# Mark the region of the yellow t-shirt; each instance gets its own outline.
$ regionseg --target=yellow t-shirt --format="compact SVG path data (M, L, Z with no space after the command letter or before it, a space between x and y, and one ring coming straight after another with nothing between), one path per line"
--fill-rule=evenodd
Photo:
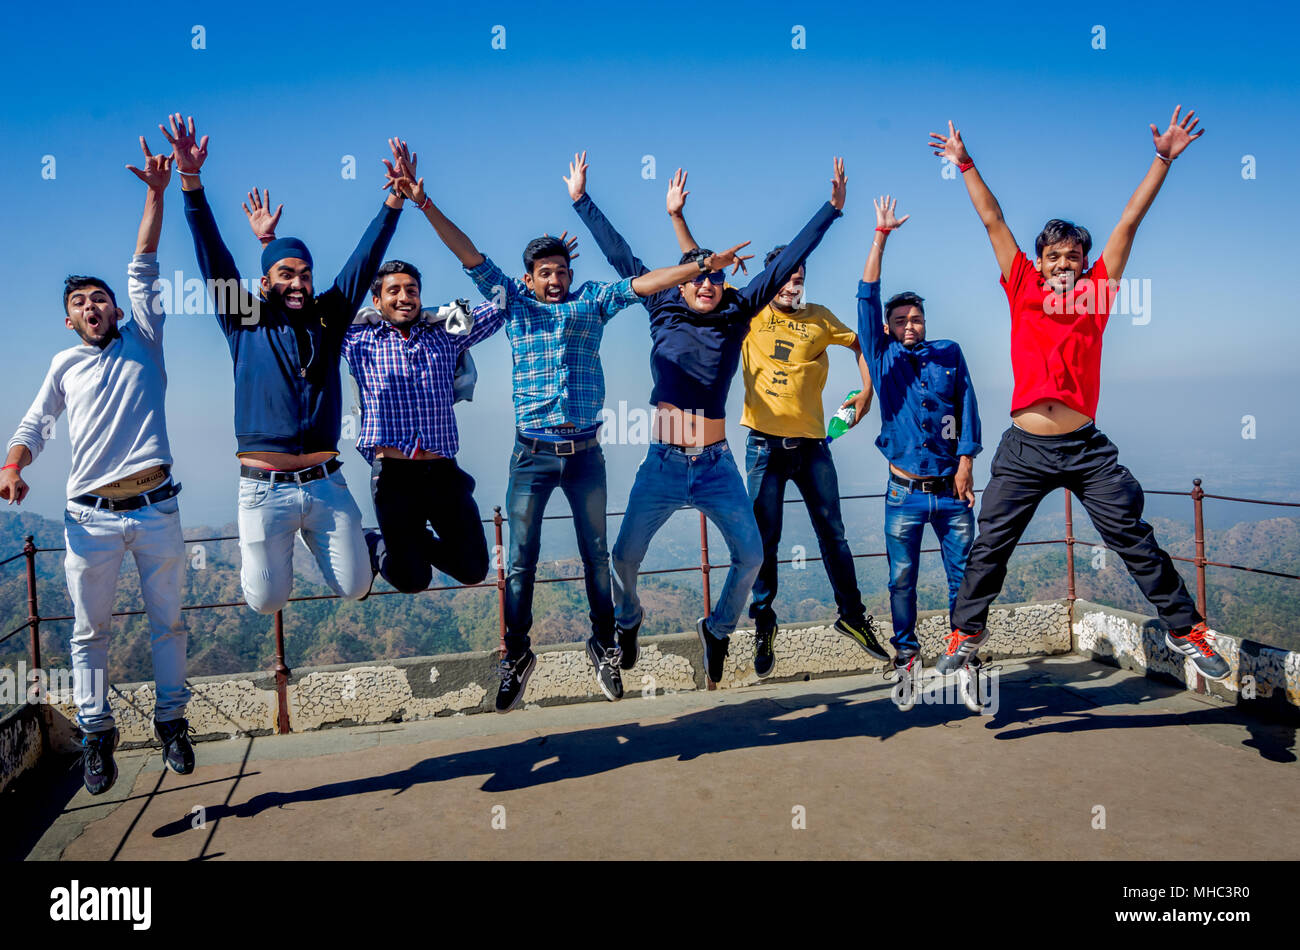
M754 317L742 350L745 396L741 425L766 434L781 437L825 438L826 433L822 399L828 373L827 347L833 344L850 346L857 341L856 333L841 322L824 306L810 304L788 315L768 306Z

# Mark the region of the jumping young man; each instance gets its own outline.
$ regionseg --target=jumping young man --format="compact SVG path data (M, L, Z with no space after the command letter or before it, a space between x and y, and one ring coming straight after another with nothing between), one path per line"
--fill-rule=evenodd
M1192 111L1181 122L1179 105L1164 133L1151 124L1155 156L1097 260L1089 267L1091 236L1086 229L1059 219L1049 221L1035 241L1036 260L1031 263L1019 247L952 122L947 136L931 132L934 153L957 165L994 249L1010 306L1013 375L1012 426L1006 430L992 462L979 517L979 530L952 614L953 633L936 669L947 674L965 666L987 638L988 609L1001 590L1009 557L1043 497L1061 486L1078 496L1107 547L1119 553L1136 583L1169 628L1164 641L1173 652L1191 659L1201 674L1215 680L1226 678L1231 668L1209 643L1207 626L1168 554L1157 545L1152 527L1142 519L1144 491L1129 470L1117 462L1117 449L1094 423L1099 395L1102 340L1117 282L1122 278L1137 229L1162 186L1174 160L1202 133Z
M654 440L637 473L613 553L614 599L624 670L636 663L638 633L644 614L636 591L638 571L653 536L682 505L699 509L719 527L731 554L728 575L711 614L696 621L709 681L720 681L730 639L763 561L763 543L748 494L726 440L725 405L727 391L739 365L742 345L752 321L799 269L843 210L846 186L842 159L834 160L831 198L773 261L741 290L725 286L725 275L710 264L710 251L697 248L682 255L683 267L697 266L695 272L643 301L650 315L652 388L650 400L655 407ZM586 193L586 152L574 157L566 182L575 207L614 270L625 279L646 273L646 268Z
M101 795L112 787L119 773L113 757L119 736L107 695L108 644L117 582L126 551L133 555L150 630L156 690L154 719L166 766L183 775L194 771L194 754L184 716L191 694L185 682L187 635L181 616L181 589L187 562L176 496L182 487L171 478L172 459L165 420L164 309L155 285L160 270L156 256L163 215L163 196L171 174L171 157L151 154L143 137L144 169L127 166L148 188L134 255L127 270L132 316L126 323L109 286L97 277L68 276L63 293L65 324L84 342L55 355L38 395L11 440L0 480L0 498L19 505L30 490L20 472L41 453L53 422L67 409L72 468L67 483L65 575L75 614L71 651L77 720L82 731L83 782L90 795Z
M300 533L332 591L346 599L360 599L374 581L358 507L347 488L337 450L341 419L341 381L339 359L345 335L376 274L395 229L404 199L391 192L331 287L315 296L312 258L305 244L297 238L277 238L262 250L259 300L253 301L239 288L239 271L220 234L199 177L207 154L207 136L196 142L192 117L184 124L179 114L168 117L170 129L159 126L172 144L200 271L211 289L218 321L227 341L234 367L235 425L240 472L238 523L243 594L248 605L260 613L274 613L287 603L292 589L294 537Z
M573 291L570 249L562 239L544 236L530 241L523 253L524 279L509 277L477 248L435 205L412 174L397 185L422 209L441 240L454 253L483 295L503 310L514 361L512 381L517 430L507 491L510 549L506 596L506 655L501 659L496 711L504 713L518 705L536 663L528 633L532 624L532 600L544 510L552 491L560 487L570 502L583 568L593 634L585 644L602 692L611 700L622 698L621 657L615 633L606 538L606 475L598 433L605 388L599 348L605 324L620 310L688 279L702 268L713 272L730 267L743 244L695 263L646 272L612 283L585 282Z
M756 624L754 668L760 678L770 675L775 665L774 642L779 629L774 605L778 586L778 558L787 482L793 482L804 500L838 609L836 628L877 660L887 660L861 598L852 553L846 540L840 505L838 476L826 436L822 399L829 369L828 346L839 345L851 350L863 384L858 394L842 404L856 409L851 426L858 424L870 409L874 386L856 334L825 307L804 301L806 266L801 264L751 322L740 352L745 389L741 425L749 429L746 454L747 490L762 541L763 559L755 581L749 614ZM686 173L679 168L669 185L666 207L682 252L698 247L684 219ZM769 267L786 247L782 244L768 253L763 264Z
M877 228L858 288L858 333L880 400L881 431L875 443L889 463L884 525L890 573L889 589L895 657L892 665L901 685L893 695L902 710L914 707L921 662L916 631L918 565L925 524L930 523L937 537L948 584L950 611L955 603L974 538L973 458L981 451L981 429L975 392L962 351L954 341L927 339L923 299L911 290L895 294L881 307L881 266L886 239L911 216L896 217L896 200L887 195L875 201Z

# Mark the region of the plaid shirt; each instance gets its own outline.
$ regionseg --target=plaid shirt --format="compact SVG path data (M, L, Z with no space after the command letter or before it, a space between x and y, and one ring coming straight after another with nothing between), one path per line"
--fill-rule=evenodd
M367 461L373 464L376 446L392 446L411 456L421 448L453 459L460 448L454 411L453 378L460 353L490 336L502 327L507 315L486 302L472 310L473 326L468 334L452 335L442 325L416 321L407 338L385 320L375 324L355 324L346 331L342 353L359 385L363 414L357 449Z
M611 283L585 282L562 303L549 305L536 299L521 280L507 276L488 258L467 272L487 300L505 304L506 328L513 352L513 396L517 427L526 430L570 423L581 428L598 425L606 388L598 351L605 323L621 310L642 300L631 288L631 278Z

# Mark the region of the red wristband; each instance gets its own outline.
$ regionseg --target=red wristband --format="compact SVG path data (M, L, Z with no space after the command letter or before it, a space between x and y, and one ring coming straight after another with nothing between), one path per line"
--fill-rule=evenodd
M958 164L959 172L963 173L969 170L975 166L973 160Z
M5 469L12 468L19 469L21 466L17 463L12 463L0 466L0 471Z
M417 206L420 211L425 211L432 206L432 202L431 197L426 194L424 201Z

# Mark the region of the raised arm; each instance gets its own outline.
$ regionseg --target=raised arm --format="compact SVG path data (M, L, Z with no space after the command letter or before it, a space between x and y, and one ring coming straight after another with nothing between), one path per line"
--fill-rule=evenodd
M165 310L156 284L159 272L156 256L162 223L165 190L170 180L172 156L151 154L145 139L142 135L139 140L145 159L144 170L128 164L126 168L147 185L144 209L138 231L134 257L128 266L128 293L132 310L132 318L144 339L156 345L161 343Z
M646 298L691 280L702 273L725 270L728 266L733 266L738 257L738 252L751 242L747 241L724 252L711 254L701 262L691 261L683 264L666 267L646 272L632 280L632 289L638 296Z
M635 255L625 240L596 206L585 190L587 169L586 152L576 153L569 166L570 176L563 177L575 210L586 224L608 262L623 279L638 277L649 272L649 268Z
M1119 280L1125 268L1137 230L1163 184L1173 161L1185 150L1190 143L1204 133L1204 128L1192 132L1199 121L1192 110L1180 121L1181 105L1177 105L1168 127L1162 134L1154 124L1150 124L1156 153L1143 179L1125 207L1118 224L1111 234L1103 251L1103 260L1109 279Z
M352 316L363 303L393 236L405 199L402 193L393 188L393 166L384 158L384 163L390 172L383 186L390 190L383 204L335 280L331 289L341 292L349 304L345 323L350 323ZM388 140L396 161L409 170L409 177L415 177L416 157L409 150L405 141L395 138Z
M841 216L846 196L846 181L843 158L833 158L834 175L831 182L832 194L830 199L768 266L751 280L739 293L753 315L766 306L818 245L835 219Z
M936 154L957 166L961 173L971 200L986 229L1004 279L1009 279L1012 264L1019 248L1004 218L999 204L975 167L962 141L961 134L950 119L948 124L949 132L947 136L937 133L929 133L932 140L929 144Z
M140 135L139 142L145 158L143 170L132 165L125 167L147 185L145 206L137 236L136 254L155 253L158 247L163 215L163 196L171 175L172 156L151 154L144 137Z
M484 262L485 258L466 235L442 213L426 194L423 178L414 179L409 175L400 175L394 179L394 186L416 205L423 213L434 229L439 238L458 259L463 267L470 269L476 268Z
M159 129L172 147L174 167L181 175L186 217L194 242L200 272L206 280L238 280L239 274L232 255L222 239L204 191L200 176L202 166L206 160L209 136L205 135L197 142L193 116L184 121L178 112L168 116L168 126L159 125Z
M690 192L685 189L687 174L679 167L670 183L666 198L666 206L680 250L685 254L698 249L699 245L693 236L684 218L684 202ZM739 272L748 274L746 261L755 255L738 255L732 267L732 276Z

